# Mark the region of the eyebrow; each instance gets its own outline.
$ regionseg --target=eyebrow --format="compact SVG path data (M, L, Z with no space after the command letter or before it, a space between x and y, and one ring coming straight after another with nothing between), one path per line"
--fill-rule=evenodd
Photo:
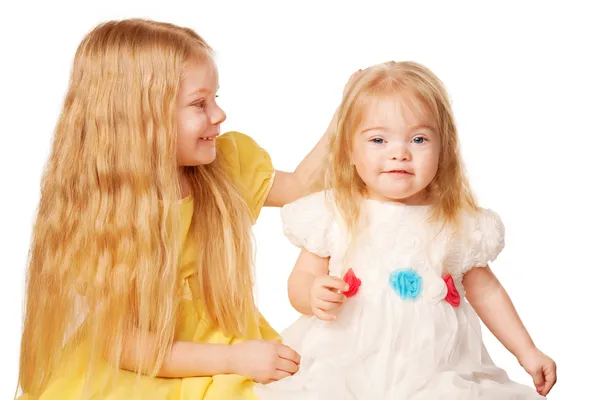
M206 88L199 88L189 93L189 95L187 96L191 97L195 95L199 95L212 93L211 92L211 90ZM220 87L221 86L217 87L217 91L218 91Z
M422 125L417 125L413 127L410 128L413 130L418 130L425 129L430 130L435 132L436 130L435 128L429 125L425 124L420 124Z
M376 126L374 127L370 127L365 129L360 132L360 134L364 134L370 131L375 130L381 130L386 131L387 129L385 127L381 126Z
M429 125L423 124L419 125L409 127L410 130L414 130L427 129L435 132L435 129ZM365 129L360 132L361 135L373 130L377 130L386 131L388 130L384 127L382 126L373 126L375 127L370 127Z

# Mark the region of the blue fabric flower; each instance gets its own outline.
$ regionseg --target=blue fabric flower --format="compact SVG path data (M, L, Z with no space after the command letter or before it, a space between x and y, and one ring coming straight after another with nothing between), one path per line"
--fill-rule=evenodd
M422 277L413 269L399 269L401 270L396 270L391 273L389 279L389 284L393 289L401 298L409 300L417 298L421 292L422 288Z

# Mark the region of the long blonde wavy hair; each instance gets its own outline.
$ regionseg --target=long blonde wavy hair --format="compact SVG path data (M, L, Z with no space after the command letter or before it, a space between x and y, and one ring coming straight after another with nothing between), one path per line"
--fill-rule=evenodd
M42 179L40 203L33 231L27 276L25 316L22 338L19 383L22 390L34 398L41 394L52 376L73 349L85 349L89 378L99 362L118 370L128 335L135 333L138 348L137 369L155 376L173 343L181 285L178 269L182 243L180 216L177 206L181 196L176 158L177 99L181 77L188 63L200 61L212 65L212 49L194 31L169 24L142 20L104 22L88 33L77 49L67 94L56 127L51 153ZM241 193L228 175L218 156L214 163L184 169L190 182L196 210L189 233L197 245L197 276L202 290L197 295L206 308L206 318L226 334L243 335L251 317L257 318L252 289L251 216Z
M358 73L348 84L338 111L338 117L335 134L330 142L330 150L325 169L325 177L326 187L334 194L333 199L345 223L350 229L351 237L355 237L362 221L361 208L361 200L366 194L366 187L352 163L352 155L353 141L359 126L365 117L366 107L375 98L392 95L410 97L410 103L417 103L433 117L441 142L441 149L437 174L426 189L428 197L432 204L431 219L443 223L456 224L459 211L463 209L475 212L477 207L464 172L460 155L457 133L449 98L442 82L426 67L414 62L387 62L372 66Z

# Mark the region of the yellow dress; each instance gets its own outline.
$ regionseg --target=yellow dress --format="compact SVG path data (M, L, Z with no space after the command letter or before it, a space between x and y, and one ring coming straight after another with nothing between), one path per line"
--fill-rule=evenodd
M218 375L211 377L198 377L178 379L152 378L145 376L137 380L137 374L120 369L116 384L107 389L99 389L103 386L95 377L92 386L93 399L119 400L130 399L171 400L226 400L230 399L251 400L257 399L253 393L254 382L249 378L237 375ZM232 175L246 190L248 204L256 220L273 182L274 170L268 153L257 145L250 137L237 132L230 132L220 136L217 141L220 151L219 156L225 158ZM191 284L190 291L191 297L183 301L179 313L176 334L176 340L190 341L214 344L232 344L247 340L263 339L281 341L279 335L262 316L258 324L252 327L246 337L236 337L226 336L203 319L203 306L192 299L195 288ZM65 371L50 383L40 400L74 400L79 398L84 381L85 362L81 360L73 360ZM189 277L193 275L194 249L195 244L188 240L184 244L180 268L182 284L187 285ZM183 236L187 236L193 213L193 202L191 198L185 198L180 205L184 229ZM25 394L21 400L29 400Z

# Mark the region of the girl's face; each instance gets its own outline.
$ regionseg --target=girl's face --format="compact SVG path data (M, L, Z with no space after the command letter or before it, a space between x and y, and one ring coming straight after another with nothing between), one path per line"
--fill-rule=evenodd
M215 65L210 62L205 63L194 63L189 65L185 72L181 82L178 99L178 124L177 147L177 162L180 167L201 165L213 162L216 156L216 138L220 132L220 125L226 118L225 112L216 104L216 93L218 89L218 73Z
M383 201L398 201L408 204L423 204L426 200L423 195L423 190L431 183L437 172L440 150L440 142L439 135L435 128L435 122L421 103L405 96L396 95L372 99L366 107L365 116L354 135L353 142L353 160L357 172L367 186L370 197Z

